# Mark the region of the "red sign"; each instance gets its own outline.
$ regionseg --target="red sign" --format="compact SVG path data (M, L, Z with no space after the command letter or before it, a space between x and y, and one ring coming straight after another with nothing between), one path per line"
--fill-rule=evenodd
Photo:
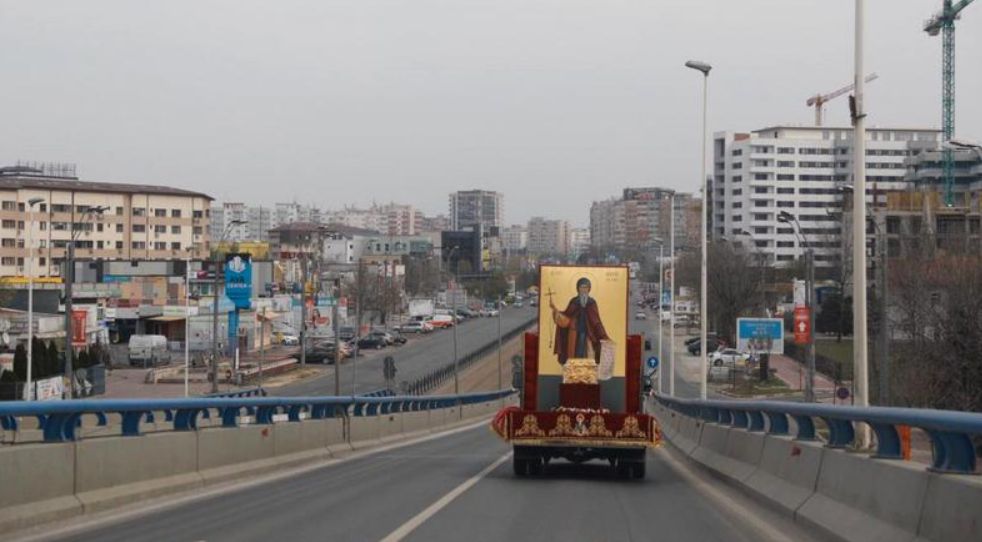
M794 340L795 344L801 345L810 344L811 335L810 311L809 307L795 307L793 324Z
M87 310L83 309L75 310L73 308L71 317L72 321L72 345L76 347L84 347L87 343L86 337L87 337L86 329L87 319Z

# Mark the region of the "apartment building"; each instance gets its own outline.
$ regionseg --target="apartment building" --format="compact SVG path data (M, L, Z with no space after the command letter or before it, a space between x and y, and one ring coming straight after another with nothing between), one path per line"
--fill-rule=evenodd
M586 228L571 228L569 231L569 258L574 261L581 255L589 251L591 242L590 234L590 230Z
M697 221L694 225L691 218L693 205L702 203L690 194L657 187L625 188L620 199L612 199L596 202L591 205L589 236L592 247L604 249L656 251L663 245L667 248L669 243L673 216L672 209L674 204L675 244L677 250L682 251L695 246L693 239L700 229Z
M252 241L269 242L268 232L272 227L272 208L260 206L254 207L236 202L225 202L220 204L214 203L211 208L211 237L217 241L221 240L223 235L227 232L226 241L239 243Z
M527 226L521 224L509 226L503 229L501 234L503 249L510 253L523 252L527 249L528 245L529 232Z
M714 135L714 170L711 185L711 235L713 239L749 243L776 265L786 265L802 255L805 250L792 224L779 223L776 218L782 210L796 216L804 241L814 249L816 265L823 268L835 265L840 256L842 230L840 212L843 188L852 184L852 129L840 127L809 127L773 126L746 133L722 132ZM939 146L940 131L930 129L870 128L867 133L867 184L885 192L909 189L906 160L912 155ZM872 190L866 196L872 204Z
M498 231L504 226L503 201L503 194L494 191L476 190L454 192L450 196L450 229L456 231L478 227L496 237Z
M569 226L567 221L547 219L540 217L532 217L528 223L528 242L527 249L529 253L537 255L567 255L569 248Z
M8 167L0 169L0 276L25 276L29 266L36 277L59 276L67 250L67 244L74 236L76 259L162 260L182 259L190 255L195 259L207 258L210 247L210 208L212 197L202 193L162 186L83 181L41 168ZM34 251L27 250L28 228L32 232ZM41 200L32 206L28 205L32 199Z

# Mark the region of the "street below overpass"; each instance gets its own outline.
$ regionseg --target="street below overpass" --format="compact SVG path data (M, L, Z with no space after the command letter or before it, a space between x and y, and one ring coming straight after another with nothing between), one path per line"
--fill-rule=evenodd
M111 541L154 540L181 541L229 541L308 540L357 541L380 540L456 541L539 540L587 541L608 540L715 541L809 540L797 525L748 501L747 497L689 467L682 456L666 446L649 452L646 480L624 480L614 477L605 462L592 462L579 465L554 460L541 477L519 478L512 473L509 448L482 423L440 437L350 457L337 463L260 483L249 482L240 488L158 504L116 517L89 520L86 524L48 531L40 540Z
M385 387L382 367L384 358L390 356L394 358L397 371L395 382L410 382L438 368L452 364L454 358L453 329L437 330L421 337L413 336L406 345L375 351L367 351L354 362L350 359L341 364L341 394L346 395L369 393ZM459 358L497 340L498 334L497 318L475 318L462 322L457 330L457 350ZM298 396L333 395L335 387L333 367L320 376L269 390L272 395ZM501 333L505 334L523 325L536 315L535 309L527 307L517 308L505 308L501 314Z

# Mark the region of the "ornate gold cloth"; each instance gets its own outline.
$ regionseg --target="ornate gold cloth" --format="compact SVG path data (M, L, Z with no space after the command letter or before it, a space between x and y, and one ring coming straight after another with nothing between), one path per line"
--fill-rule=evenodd
M563 378L562 382L565 384L597 384L598 380L598 365L594 360L588 359L572 358L567 361L563 368Z

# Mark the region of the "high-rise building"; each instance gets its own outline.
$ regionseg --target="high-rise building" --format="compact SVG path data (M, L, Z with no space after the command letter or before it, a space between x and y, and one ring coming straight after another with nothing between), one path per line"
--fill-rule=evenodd
M539 255L567 255L569 250L569 229L568 222L564 220L553 220L540 217L532 217L528 223L528 242L527 249L529 253Z
M510 253L523 252L528 248L528 229L526 225L512 225L503 229L501 233L503 248Z
M465 230L479 226L486 232L497 232L503 225L503 194L494 191L476 190L454 192L450 196L450 229L456 231Z
M624 188L621 199L611 199L592 203L590 214L590 246L603 250L630 250L655 251L664 244L667 248L670 240L671 208L673 200L675 205L676 250L685 250L690 247L690 233L693 225L686 218L686 211L691 205L692 195L658 187Z
M803 255L805 248L798 238L793 224L777 222L778 213L785 211L796 217L806 244L814 248L816 267L834 266L840 257L842 228L839 219L843 187L852 185L852 129L840 127L806 127L774 126L746 133L721 132L714 135L714 172L711 185L711 236L715 239L728 239L742 244L747 242L778 265L785 265ZM868 198L871 202L873 186L884 192L909 189L912 183L905 178L908 156L939 146L940 130L872 128L867 130L867 146L866 153Z
M272 228L271 217L272 213L270 207L250 207L238 202L225 202L220 204L212 202L211 213L211 237L217 241L221 239L223 234L227 231L226 240L232 242L258 241L266 243L269 239L268 232ZM234 221L243 221L239 224L233 225Z
M569 258L574 261L583 254L589 251L591 243L591 233L589 229L585 228L573 228L569 230Z
M194 259L207 258L210 248L210 196L203 193L162 186L81 181L75 177L37 168L0 168L0 276L25 276L30 266L33 276L59 276L69 240L75 235L75 253L77 259L162 260L186 258L190 254ZM28 251L27 240L29 227L33 232L34 251ZM31 211L28 201L40 198ZM102 213L91 213L92 208L102 208Z

